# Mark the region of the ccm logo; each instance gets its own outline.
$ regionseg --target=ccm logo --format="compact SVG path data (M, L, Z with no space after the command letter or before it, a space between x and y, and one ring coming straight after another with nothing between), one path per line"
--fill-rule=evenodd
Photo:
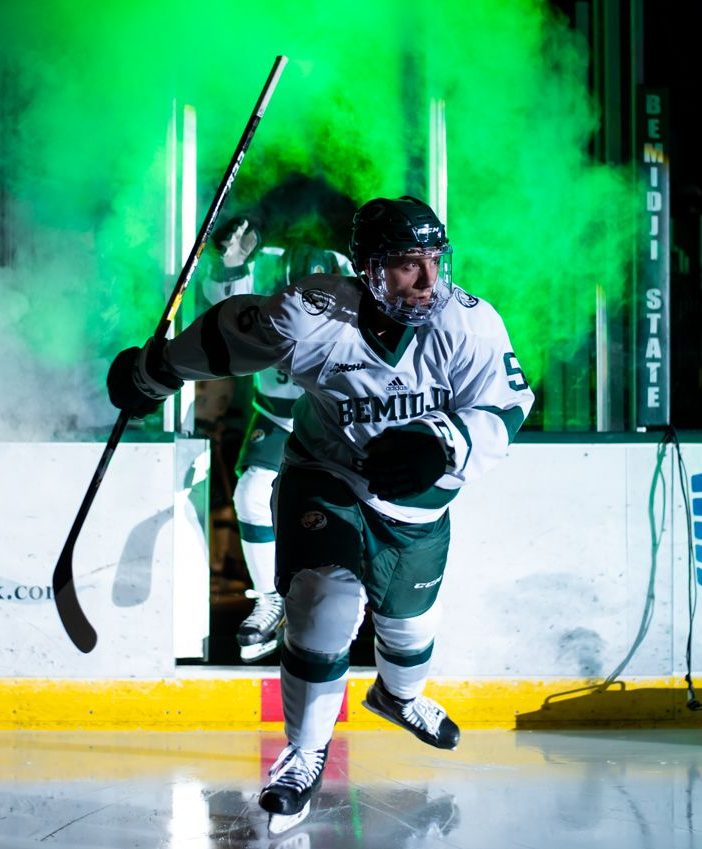
M414 584L414 589L430 588L438 583L442 580L441 576L429 582L422 582Z

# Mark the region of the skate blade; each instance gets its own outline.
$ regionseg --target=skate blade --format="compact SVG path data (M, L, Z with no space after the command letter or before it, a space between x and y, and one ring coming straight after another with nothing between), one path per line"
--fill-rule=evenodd
M391 723L405 730L409 730L407 727L392 717L382 712L376 708L371 705L364 699L362 702L362 706L363 706L371 712Z
M240 657L243 663L255 661L274 653L280 647L280 641L276 639L263 643L259 643L246 646L240 646Z
M290 830L304 820L308 815L310 811L310 801L308 801L298 813L289 815L279 814L270 814L268 829L271 836L282 834Z

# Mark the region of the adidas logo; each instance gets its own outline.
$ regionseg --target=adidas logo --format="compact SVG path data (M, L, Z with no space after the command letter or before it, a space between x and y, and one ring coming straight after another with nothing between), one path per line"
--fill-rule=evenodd
M408 386L404 385L400 378L396 376L386 387L386 391L390 392L397 391L408 391Z

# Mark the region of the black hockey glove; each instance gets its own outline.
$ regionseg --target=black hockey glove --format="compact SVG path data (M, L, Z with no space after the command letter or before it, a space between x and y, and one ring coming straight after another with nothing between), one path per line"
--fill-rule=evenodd
M111 364L107 377L107 387L110 400L115 407L129 413L130 417L142 418L158 409L170 392L165 394L160 398L155 398L145 393L137 384L137 362L143 349L136 347L131 347L120 352ZM150 377L175 393L184 383L165 367L162 359L165 340L147 343L146 369Z
M367 458L361 462L361 472L368 481L369 491L385 501L422 493L434 484L446 471L447 457L444 447L428 427L419 423L408 425L388 428L381 434L371 439L366 446Z

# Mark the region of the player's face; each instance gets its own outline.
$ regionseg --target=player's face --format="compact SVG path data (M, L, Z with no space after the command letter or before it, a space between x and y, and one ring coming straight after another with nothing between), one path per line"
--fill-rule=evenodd
M417 250L402 254L388 255L385 266L385 277L388 295L391 299L400 298L407 304L411 306L422 305L428 303L437 280L441 261L439 252L421 251Z

